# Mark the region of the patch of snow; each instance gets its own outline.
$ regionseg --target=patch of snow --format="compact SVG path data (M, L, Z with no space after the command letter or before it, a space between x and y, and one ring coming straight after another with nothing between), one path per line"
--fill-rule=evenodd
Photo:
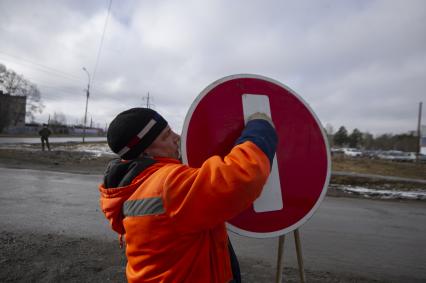
M350 193L361 195L365 197L377 197L383 199L401 199L422 200L426 200L426 190L420 189L416 190L404 191L389 190L371 189L363 187L355 186L348 186L340 185L338 186L332 186L336 189L344 191Z
M108 145L106 144L84 144L81 143L71 146L56 147L57 149L73 151L84 152L90 153L97 157L105 155L115 155L110 149Z
M87 144L79 143L70 143L62 144L58 143L56 144L50 144L51 150L54 151L60 151L81 152L85 152L89 153L94 156L98 157L103 156L114 156L115 154L110 150L109 146L105 143L85 143ZM0 144L0 149L18 149L32 151L41 151L41 145L25 144Z

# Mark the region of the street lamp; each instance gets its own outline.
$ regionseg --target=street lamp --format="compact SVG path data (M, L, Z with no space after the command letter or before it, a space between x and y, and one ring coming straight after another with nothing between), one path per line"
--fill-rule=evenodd
M90 74L86 68L85 67L81 68L87 73L88 77L88 84L86 92L86 101L85 114L84 118L83 133L83 140L82 138L83 143L85 143L86 127L87 115L88 105L88 101L90 93Z

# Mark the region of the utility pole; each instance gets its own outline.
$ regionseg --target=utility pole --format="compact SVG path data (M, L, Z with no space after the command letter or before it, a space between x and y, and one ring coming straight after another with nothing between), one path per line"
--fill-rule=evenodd
M150 96L149 98L149 93L148 91L147 98L147 108L149 108L149 100Z
M418 146L416 160L418 162L420 162L421 143L422 138L421 131L421 127L422 109L422 102L420 102L419 105L418 122L417 134L418 138Z
M150 96L149 92L148 92L146 97L143 97L142 100L146 100L146 108L151 108L152 104L150 102Z
M86 128L87 116L88 105L88 101L90 94L90 75L86 68L85 67L81 68L87 73L88 77L88 84L86 92L86 102L85 113L83 127L83 133L82 142L85 143Z

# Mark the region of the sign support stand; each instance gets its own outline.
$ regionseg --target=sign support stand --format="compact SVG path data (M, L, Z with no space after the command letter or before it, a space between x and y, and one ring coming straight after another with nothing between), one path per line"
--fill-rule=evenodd
M285 235L280 235L278 241L278 249L277 262L276 279L276 283L281 283L282 281L283 262L283 253L284 249Z
M301 245L299 230L297 228L294 232L295 245L296 249L298 264L300 280L300 282L304 283L306 282L304 269L302 252ZM275 283L282 283L283 261L284 243L285 239L285 235L280 235L278 241L278 249L277 262L276 279Z
M295 228L294 233L295 242L297 257L299 270L300 280L302 283L306 283L305 276L303 260L301 244L299 230Z

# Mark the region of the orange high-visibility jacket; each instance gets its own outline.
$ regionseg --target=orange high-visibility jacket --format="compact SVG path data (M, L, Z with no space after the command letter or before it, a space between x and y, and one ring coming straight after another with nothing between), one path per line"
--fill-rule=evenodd
M120 234L125 234L127 262L126 274L129 282L229 282L232 278L225 223L251 205L260 194L270 172L270 161L263 151L251 141L246 141L234 147L226 157L213 156L204 162L200 168L192 168L182 164L177 160L165 158L156 158L157 162L142 171L128 186L113 188L105 188L104 184L100 185L101 199L101 207L114 230Z

